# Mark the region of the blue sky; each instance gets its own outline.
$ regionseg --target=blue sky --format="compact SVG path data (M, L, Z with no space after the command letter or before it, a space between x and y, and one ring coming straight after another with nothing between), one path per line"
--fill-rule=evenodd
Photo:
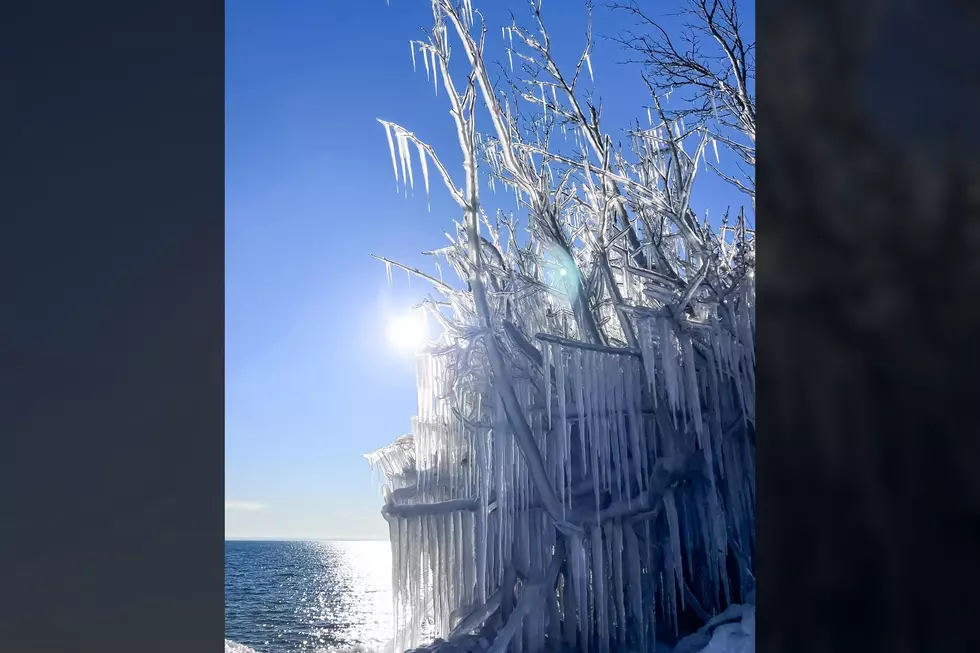
M445 97L435 95L419 60L414 74L408 42L432 23L427 0L359 0L354 2L238 0L226 4L226 400L226 538L387 538L387 527L380 514L381 499L363 455L408 431L415 404L413 360L389 348L384 335L388 321L421 299L427 290L422 282L396 273L389 288L383 265L368 256L373 253L429 269L422 251L442 245L458 211L433 175L430 212L420 183L415 194L396 193L389 152L379 117L402 124L430 143L457 176L460 157ZM624 58L617 45L598 39L592 60L606 128L618 135L630 119L645 117L646 91L636 69L616 64ZM552 0L543 6L560 65L572 66L584 44L585 4L576 0ZM523 0L473 1L487 15L491 58L506 62L499 33L511 9L522 22L527 14ZM708 174L701 181L700 207L708 203L714 216L743 199ZM600 7L595 17L596 34L611 34L629 21ZM485 197L486 203L513 210L513 199L505 195Z

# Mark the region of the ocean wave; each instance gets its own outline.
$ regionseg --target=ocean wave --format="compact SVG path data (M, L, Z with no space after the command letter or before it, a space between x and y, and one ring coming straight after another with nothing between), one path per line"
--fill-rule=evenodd
M258 653L256 650L249 647L227 639L225 639L225 653Z

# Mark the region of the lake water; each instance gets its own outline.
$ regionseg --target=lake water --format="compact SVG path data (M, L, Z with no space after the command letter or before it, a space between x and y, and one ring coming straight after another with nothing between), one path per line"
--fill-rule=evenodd
M228 541L226 545L226 653L249 653L249 649L261 653L323 653L354 650L383 652L390 641L392 629L391 556L388 542L379 541L359 542L258 542Z

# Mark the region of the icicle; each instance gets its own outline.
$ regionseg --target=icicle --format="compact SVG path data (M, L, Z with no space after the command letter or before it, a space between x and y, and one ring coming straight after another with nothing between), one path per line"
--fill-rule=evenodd
M657 407L656 366L657 353L654 342L652 330L652 324L653 320L646 318L638 321L638 326L643 363L655 408Z
M716 139L712 137L710 139L714 152L716 159L716 163L720 165L720 160Z
M584 364L582 351L578 349L573 349L572 366L573 372L572 376L574 397L576 413L578 417L578 427L579 441L581 452L581 465L583 474L587 473L588 458L585 438L586 412L584 397Z
M639 552L639 546L636 534L632 527L627 525L623 530L626 559L625 567L631 581L626 583L628 594L628 606L630 615L636 620L636 629L640 635L640 651L652 650L647 646L647 630L646 615L654 611L646 609L643 603L641 579L642 579L642 567Z
M395 134L399 160L403 180L406 184L405 189L407 190L409 185L408 180L409 179L406 167L405 150L405 145L403 132L400 130L396 130Z
M410 41L410 45L411 57L413 68L413 73L417 71L415 53L415 41Z
M545 382L544 399L546 409L547 421L547 429L552 429L552 385L551 362L552 353L549 342L543 342L542 345L543 362Z
M453 584L454 594L452 603L454 607L467 604L471 601L466 597L469 580L469 568L472 558L466 550L467 542L464 516L468 513L460 512L452 512L452 525L454 536L453 546L454 550L454 568L456 572Z
M618 413L621 381L621 371L618 367L616 359L612 356L603 355L604 363L602 386L604 391L602 413L605 417L604 427L604 451L607 461L606 465L608 482L607 488L612 492L615 490L614 496L618 499L622 498L624 485L628 482L628 470L622 463L621 455L625 455L624 447L621 447L621 432L619 428L619 420L622 415Z
M426 154L420 143L416 143L420 161L421 168L423 176L428 209L431 210L431 206L429 202L429 180Z
M498 576L503 572L502 565L504 558L504 543L506 535L506 523L509 512L509 493L504 478L504 443L506 435L503 430L504 418L499 393L495 397L496 407L493 414L495 425L493 432L493 448L494 484L496 491L498 526L499 530L498 534L496 551L498 566Z
M705 441L701 409L701 403L699 394L692 340L690 334L684 334L683 339L683 353L687 387L687 405L692 415L699 444L705 451L709 468L712 469L712 451Z
M602 354L595 354L594 359L596 364L594 368L594 378L596 394L596 413L598 441L599 446L597 451L601 464L602 475L604 480L604 489L610 491L613 483L612 460L611 450L612 438L610 427L608 400L611 380L607 369L607 360L612 357Z
M614 426L615 446L613 452L616 457L616 462L618 473L618 489L620 500L625 495L628 507L632 507L630 475L630 468L628 460L630 446L626 422L626 414L627 410L626 397L628 390L625 385L626 370L631 367L631 360L624 358L622 369L614 368L616 383L615 390L613 394L614 408L613 422ZM634 455L639 455L635 448Z
M584 58L590 75L590 79L594 85L595 82L591 61L590 54L586 53Z
M394 145L392 137L390 124L386 122L381 122L385 129L386 134L392 161L394 174L396 182L396 191L397 193L399 178Z
M633 453L633 457L639 492L644 490L644 481L647 477L647 457L646 440L643 436L642 427L642 394L640 390L640 374L639 365L627 367L625 380L626 390L626 405L630 443Z
M608 600L606 589L603 557L602 530L598 526L592 530L593 587L599 646L600 653L608 653L609 647Z
M612 453L617 474L617 489L619 500L626 499L628 508L632 506L630 491L630 469L628 461L629 446L625 420L626 418L625 389L625 368L632 364L628 357L618 357L618 362L614 359L609 367L615 381L610 398L613 444Z
M708 396L711 402L711 420L710 424L711 434L711 443L715 450L715 458L721 478L725 478L725 461L723 453L722 432L723 428L721 420L722 412L718 388L720 381L720 373L718 367L715 344L711 342L712 346L706 350L706 355L708 366L706 377Z
M693 542L691 525L693 521L690 514L690 506L689 495L681 495L679 498L679 506L682 541L684 558L689 578L695 579L693 565Z
M668 401L675 424L676 420L675 411L679 410L681 403L681 389L678 370L677 351L672 326L667 318L660 318L660 352Z
M409 139L406 133L403 137L404 158L407 170L408 171L409 187L414 190L414 181L410 151L409 146Z
M681 607L685 606L684 591L684 583L679 522L673 488L664 495L664 504L669 533L669 545L671 561L668 571L673 573L673 578L668 583L676 582L676 586L679 593Z
M616 615L618 630L618 640L621 644L626 642L626 610L625 581L623 551L624 547L622 526L619 522L610 524L611 537L609 538L613 571L613 580ZM635 584L639 584L639 572L637 568L636 577L632 579Z
M438 82L439 66L440 60L434 50L431 51L432 61L433 79L435 95L438 96Z
M408 551L409 561L408 570L410 583L409 588L411 600L411 641L414 646L421 638L420 628L423 610L421 602L421 593L419 584L421 572L421 519L414 519L409 522L409 540Z
M395 642L398 643L399 590L398 581L400 569L398 551L398 532L397 528L398 518L389 518L388 522L392 564L392 603L393 625L393 634Z
M571 465L570 444L570 430L567 417L566 380L564 349L560 346L556 346L557 357L555 356L556 381L559 409L559 423L561 442L561 452L560 456L561 466L561 475L560 480L563 508L563 517L570 504Z
M420 46L423 57L424 66L427 82L430 76L430 71L428 55L428 49Z
M711 523L712 544L711 557L720 573L727 602L729 601L728 575L726 562L728 545L727 522L725 513L718 499L716 490L714 486L706 488L708 499L708 513Z
M597 521L600 513L601 472L599 454L600 441L598 425L597 388L595 364L595 354L588 352L583 355L585 367L585 384L588 415L590 457L592 466L593 491L595 502L595 508Z
M487 548L488 530L486 512L487 514L487 505L486 494L490 485L486 483L481 489L480 506L475 516L475 568L476 578L475 589L476 595L475 599L482 604L487 600L486 586L487 564ZM481 471L484 477L488 476L484 467Z

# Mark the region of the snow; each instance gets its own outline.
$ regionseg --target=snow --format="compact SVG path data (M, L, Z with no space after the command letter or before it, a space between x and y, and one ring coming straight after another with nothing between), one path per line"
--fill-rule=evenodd
M755 605L732 605L721 614L716 616L697 632L682 639L673 650L673 653L755 653Z

